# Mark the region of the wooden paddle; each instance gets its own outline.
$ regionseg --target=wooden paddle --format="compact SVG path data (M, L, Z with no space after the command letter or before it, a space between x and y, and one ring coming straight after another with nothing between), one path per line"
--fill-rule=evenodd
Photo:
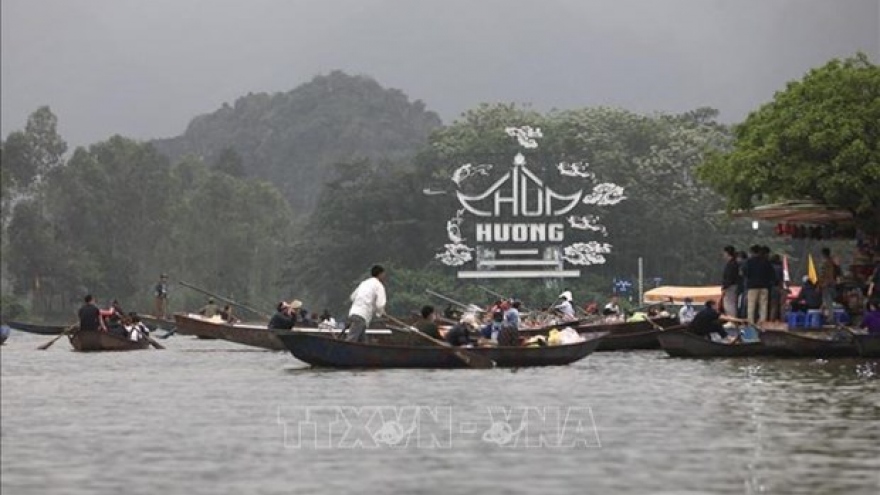
M54 343L62 337L68 335L72 330L78 326L78 324L73 324L64 330L57 336L51 340L37 348L39 350L45 350L52 346Z
M178 281L178 284L219 300L249 311L262 317L267 319L271 319L271 316L261 311L221 296L212 293L188 283L184 281Z
M167 349L162 345L160 344L155 340L148 334L141 332L141 336L145 338L154 348L158 350L162 350Z
M469 367L480 369L488 369L496 367L494 361L484 356L466 351L452 346L446 342L441 341L429 336L393 317L385 314L385 318L399 326L406 331L419 336L449 351Z

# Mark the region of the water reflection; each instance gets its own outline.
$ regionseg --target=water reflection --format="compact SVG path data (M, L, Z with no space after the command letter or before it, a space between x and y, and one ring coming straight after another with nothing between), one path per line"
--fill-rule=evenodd
M227 343L171 338L164 342L169 350L111 354L78 354L59 344L47 351L33 350L47 339L15 336L3 347L0 362L1 493L164 493L173 494L262 493L574 493L818 493L877 494L880 451L880 389L878 362L854 359L829 361L754 359L702 360L668 359L660 352L602 353L569 367L519 370L329 370L306 367L287 354L247 350ZM446 407L452 416L450 449L401 448L343 449L289 448L278 420L281 409L336 406ZM481 436L493 426L486 413L491 408L538 408L543 407L588 407L598 435L589 448L528 448L484 442ZM448 438L448 422L425 424L426 437ZM552 424L543 422L539 428L522 432L550 436ZM511 422L509 432L519 432L523 425Z

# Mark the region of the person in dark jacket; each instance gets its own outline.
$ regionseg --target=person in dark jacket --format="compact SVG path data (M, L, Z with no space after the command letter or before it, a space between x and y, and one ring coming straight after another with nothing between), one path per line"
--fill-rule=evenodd
M776 275L773 267L767 257L765 249L761 246L753 245L750 249L750 256L745 265L743 272L748 284L747 295L747 320L752 323L767 321L769 305L769 291L775 284Z
M727 338L727 332L723 327L722 321L726 321L740 323L744 323L744 320L719 313L715 308L715 301L710 300L705 303L704 308L696 314L694 318L688 325L688 331L693 334L710 338L713 333L717 334L722 338Z
M774 283L770 290L769 297L769 317L770 321L779 321L782 319L784 302L787 292L784 287L784 274L782 260L780 254L773 254L768 258L774 270Z
M90 294L85 296L83 306L78 310L79 328L82 331L99 331L107 332L107 329L101 316L101 312L94 301L94 297Z
M744 251L739 251L737 254L737 261L739 269L739 281L737 289L737 311L736 316L739 318L745 318L747 314L746 311L748 305L746 299L748 284L744 272L745 265L749 255Z
M808 276L804 276L800 292L796 300L792 302L792 311L803 312L812 309L820 309L822 304L821 294L815 285L810 281Z
M413 326L422 333L438 340L442 340L443 338L439 332L439 330L435 320L436 318L434 306L426 305L421 310L421 319Z
M729 245L724 247L723 252L723 256L726 262L724 268L722 278L722 303L724 313L731 316L736 316L738 307L737 300L737 295L741 281L740 268L735 248Z
M299 308L294 308L289 304L283 301L278 303L276 308L276 312L272 317L268 325L268 329L275 329L290 330L296 325L296 310Z
M477 326L476 319L473 314L466 314L459 323L453 326L446 334L446 342L452 346L457 347L472 345L476 342L471 333Z

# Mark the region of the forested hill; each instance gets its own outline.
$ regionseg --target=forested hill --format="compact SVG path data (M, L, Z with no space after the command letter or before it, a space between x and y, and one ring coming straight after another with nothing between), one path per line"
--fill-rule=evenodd
M244 174L269 180L276 185L289 200L294 211L299 214L312 210L322 186L332 178L333 164L361 159L396 160L412 157L427 141L428 135L442 124L440 118L419 100L411 101L401 90L384 88L373 79L335 71L325 76L319 76L289 92L272 94L260 93L241 97L232 106L225 104L215 112L194 118L182 136L152 142L157 149L174 161L188 154L200 157L207 163L216 163L223 153L228 158L230 148L239 154Z

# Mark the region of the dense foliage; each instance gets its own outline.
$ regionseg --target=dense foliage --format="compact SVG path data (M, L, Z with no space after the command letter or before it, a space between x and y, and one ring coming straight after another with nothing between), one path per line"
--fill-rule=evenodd
M709 152L728 150L731 136L710 108L677 115L642 115L618 109L592 108L541 113L513 105L480 105L446 127L418 101L411 103L400 91L383 89L370 79L333 73L281 95L250 95L210 115L195 119L184 137L146 144L117 136L64 156L66 147L49 108L39 108L23 131L9 134L2 152L4 276L16 293L30 297L35 312L71 311L85 292L94 292L102 302L115 297L140 310L150 309L150 290L160 272L269 312L275 300L297 298L314 312L326 308L338 314L347 308L347 296L373 263L385 263L390 269L389 291L392 311L403 315L430 301L441 308L447 303L424 294L429 288L468 303L494 300L480 285L538 307L552 303L563 288L572 290L580 302L608 297L614 277L635 281L638 257L644 257L647 289L658 279L663 283L702 284L718 282L719 248L730 241L742 245L751 232L739 225L728 225L719 214L721 198L694 179L695 169ZM434 256L447 240L446 223L458 206L450 182L451 172L464 163L492 163L505 168L521 148L503 130L510 125L530 125L544 130L539 148L526 151L529 167L557 191L570 185L554 169L560 161L586 161L599 178L625 187L627 201L599 212L614 248L606 264L587 267L579 280L462 281ZM173 286L171 310L196 309L204 296ZM467 187L484 188L490 179L476 176ZM424 188L448 193L425 196Z
M453 194L425 196L421 189L448 190L452 171L463 163L490 163L506 167L520 148L504 131L505 126L526 124L542 128L545 137L538 149L528 152L529 167L555 189L564 188L565 179L551 170L561 160L587 160L598 177L625 186L628 200L601 213L609 234L607 240L615 246L607 264L588 267L580 280L486 282L494 291L529 299L536 304L550 304L565 284L583 300L606 297L612 291L612 278L636 279L638 257L644 257L649 289L655 276L665 283L697 284L716 283L720 248L727 242L733 242L742 235L728 235L725 222L716 213L723 207L720 198L694 179L695 168L709 151L726 148L729 139L725 127L715 122L716 111L703 108L686 114L646 116L616 109L592 108L543 114L510 105L484 105L463 115L462 119L434 133L428 145L412 163L358 163L338 167L338 179L327 185L306 229L309 235L298 238L289 273L291 284L315 302L341 308L353 286L372 262L389 262L403 273L399 282L392 273L391 288L402 288L405 296L396 295L400 310L407 311L426 300L423 288L442 287L463 299L484 301L492 298L471 282L456 281L454 271L434 260L435 253L446 241L445 224L458 205ZM472 178L475 189L482 190L494 179L479 177Z
M40 177L40 186L28 195L12 187L8 194L18 194L4 237L9 237L3 260L17 292L31 294L36 312L63 312L75 306L85 292L95 293L103 303L114 297L131 307L148 308L151 288L161 271L172 273L175 279L187 280L245 300L276 298L282 258L289 246L292 215L286 202L275 187L257 180L237 178L192 158L173 165L150 145L116 136L104 142L76 150L66 163L59 159L45 168L47 150L26 154L27 160L7 159L9 147L4 146L3 168L16 166L16 178ZM179 309L197 304L204 297L180 291L171 302ZM55 137L59 141L53 125L50 133ZM30 128L23 133L30 140Z
M769 102L750 114L743 124L736 127L734 145L731 151L713 156L700 170L700 175L728 199L728 208L750 208L757 202L785 199L812 199L834 206L850 209L857 216L860 227L880 232L880 99L880 67L871 63L864 54L844 60L833 60L822 67L812 70L801 80L791 82Z

